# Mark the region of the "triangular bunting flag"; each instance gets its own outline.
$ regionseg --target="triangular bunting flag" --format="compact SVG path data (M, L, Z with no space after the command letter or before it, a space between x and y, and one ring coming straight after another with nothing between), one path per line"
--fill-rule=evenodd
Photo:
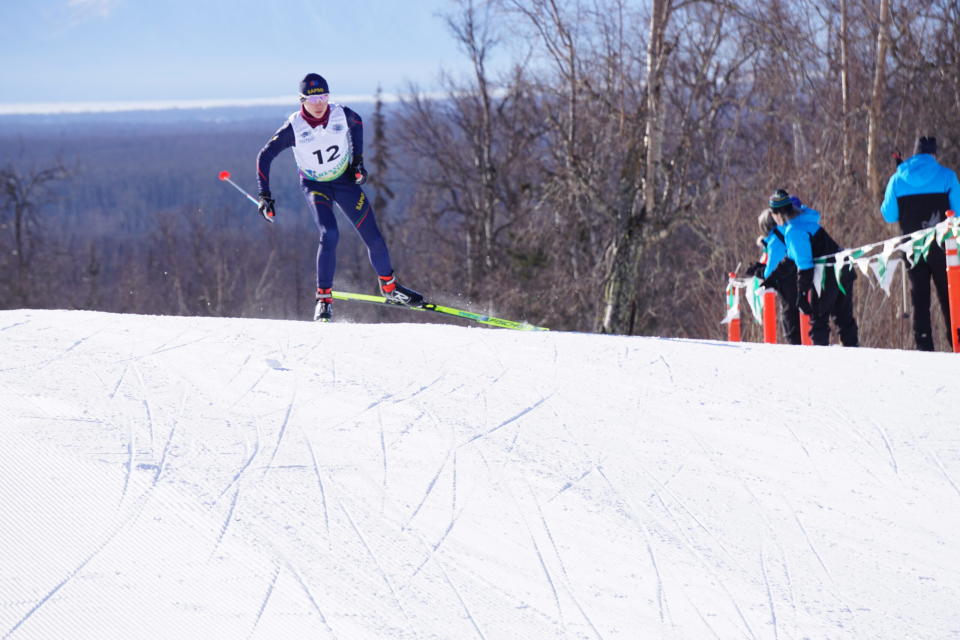
M813 282L814 288L818 296L820 295L822 289L825 271L825 265L821 263L815 263L814 267Z
M887 261L885 265L882 265L878 262L873 264L874 271L879 284L886 296L890 296L890 287L897 269L901 262L900 258L894 258Z

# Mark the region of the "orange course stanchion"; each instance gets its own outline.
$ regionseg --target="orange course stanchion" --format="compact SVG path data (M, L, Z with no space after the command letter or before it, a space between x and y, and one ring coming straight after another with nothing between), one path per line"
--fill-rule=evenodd
M775 290L765 290L763 300L763 334L765 343L773 344L777 344L777 314L776 310L777 298L777 294Z
M799 313L800 319L801 345L812 346L812 339L810 335L811 325L811 320L809 315L802 312Z
M732 318L728 325L728 333L727 337L728 341L737 342L741 342L740 317Z
M737 342L741 342L741 333L739 307L739 292L735 285L736 274L731 272L729 275L730 280L726 291L727 297L728 313L727 320L728 328L727 337L728 341Z
M954 353L960 353L960 256L958 256L958 244L954 226L945 238L946 267L948 286L948 294L951 328L950 327ZM946 212L947 219L955 218L955 212L951 210Z

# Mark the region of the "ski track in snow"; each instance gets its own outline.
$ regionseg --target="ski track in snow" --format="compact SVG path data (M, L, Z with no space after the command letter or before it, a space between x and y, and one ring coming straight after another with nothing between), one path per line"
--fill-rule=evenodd
M593 471L593 467L587 469L576 478L567 482L551 497L546 502L551 502L557 498L566 491L574 487L587 477Z
M16 322L12 324L0 328L0 331L4 331L20 326L24 326L30 323L29 319L24 321Z
M103 329L98 329L90 334L73 342L70 346L48 359L38 364L34 365L37 370L43 370L51 364L64 358L75 349L91 338L100 333ZM20 365L14 368L24 368L31 365Z
M933 452L931 451L926 454L934 461L937 468L944 477L947 482L960 497L960 488L954 481L950 474L948 473L939 457Z
M496 482L509 497L526 531L534 555L548 585L557 611L557 618L566 636L566 626L564 622L563 610L555 583L528 521L525 512L513 491L507 478L498 478Z
M125 470L123 486L120 498L120 502L122 503L126 496L132 474L134 454L134 437L132 423L128 423L128 439L126 445L127 455L127 459L124 466Z
M248 469L258 454L260 449L260 431L259 426L255 424L255 438L253 451L244 463L231 479L229 483L221 490L215 501L219 501L240 478L243 473ZM228 420L227 424L230 424Z
M342 502L338 501L338 505L346 517L349 524L374 564L379 574L394 600L398 608L406 621L408 626L415 636L420 637L413 624L410 616L403 604L399 596L386 572L383 568L382 564L372 550L347 509Z
M285 415L279 430L276 443L268 461L263 470L263 476L265 476L272 466L275 458L280 447L296 402L296 390L294 390L293 395L287 407Z
M434 558L434 563L439 569L446 583L454 594L462 607L467 618L481 640L486 640L486 637L481 630L469 607L468 607L461 594L454 584L446 570L440 562Z
M429 483L425 491L416 507L401 528L402 531L406 531L426 502L432 492L450 457L454 450L450 449L437 471Z
M563 557L555 540L540 503L532 486L527 481L527 488L534 503L543 528L547 536L554 554L560 567L563 580L563 585L568 596L574 604L583 618L591 628L598 639L603 640L603 636L597 628L585 609L575 594L564 562ZM559 597L558 599L558 610L559 608Z
M541 405L545 402L550 399L550 396L545 396L532 405L526 408L517 414L485 432L475 435L460 445L462 447L470 444L477 440L492 434L503 427L515 422Z
M624 511L628 517L637 527L644 537L645 545L657 583L657 598L658 610L661 623L665 623L666 596L664 588L664 583L653 548L650 531L646 524L640 517L640 512L630 499L622 494L609 479L601 467L597 465L596 469L598 473L613 493L617 500L629 507L629 511Z
M134 363L132 366L140 387L142 395L141 402L145 412L148 431L149 446L152 452L154 445L154 427L153 416L147 394L147 389L140 368Z
M115 527L92 552L61 581L57 584L17 621L6 633L1 640L9 638L26 622L54 597L57 593L69 583L116 538L125 529L133 525L140 517L153 492L152 486L139 498L140 502L129 516Z
M779 636L779 631L775 605L766 568L762 542L761 540L760 551L760 567L767 598L770 615L770 619L773 629L774 640L778 640Z
M900 475L899 468L893 449L888 436L882 426L871 420L870 422L881 437L890 459L889 462L894 473L899 476Z
M225 518L214 546L210 554L210 560L214 557L221 544L232 521L235 508L237 504L240 492L240 488L238 485L235 490Z
M254 635L272 594L280 574L280 565L275 565L274 571L264 597L253 624L250 633L247 637L250 640Z
M382 459L382 463L383 475L382 479L383 499L385 500L387 492L388 478L388 467L387 448L386 448L382 415L378 415L380 448Z
M311 440L304 431L303 436L309 452L315 477L320 491L321 503L323 511L324 527L326 534L328 545L332 544L330 529L329 515L325 489L319 467Z
M336 639L337 637L311 591L301 575L288 560L285 565L288 570L294 577L297 581L310 602L313 608L319 616L322 624L331 637Z
M184 408L186 404L187 396L185 392L181 402L181 407L178 417L174 419L169 433L161 453L160 459L157 464L153 484L156 485L166 465L167 458L176 430L178 424L184 413Z
M796 510L791 506L790 508L793 514L795 520L806 541L809 548L831 583L836 584L833 576L813 542L807 530L801 521Z
M423 568L433 557L447 538L463 512L463 511L454 516L437 542L431 545L429 550L423 559L409 577L404 585L399 589L402 591L409 587L413 580L420 572Z
M123 381L129 366L125 364L123 369L120 374L114 387L108 397L112 400L115 396L119 388Z

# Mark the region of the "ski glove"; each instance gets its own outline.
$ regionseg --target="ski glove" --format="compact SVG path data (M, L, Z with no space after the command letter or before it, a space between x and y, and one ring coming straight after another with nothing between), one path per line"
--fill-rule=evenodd
M766 265L760 262L756 262L745 270L745 274L748 276L754 276L761 277L766 267Z
M359 155L354 158L350 168L352 174L357 185L362 185L366 182L368 173L364 167L362 155Z
M258 210L261 216L269 222L273 222L275 215L275 200L272 199L269 192L264 192L259 194L259 199Z
M813 292L813 268L798 271L798 293L797 306L802 312L808 315L813 315L813 309L811 301L811 297Z

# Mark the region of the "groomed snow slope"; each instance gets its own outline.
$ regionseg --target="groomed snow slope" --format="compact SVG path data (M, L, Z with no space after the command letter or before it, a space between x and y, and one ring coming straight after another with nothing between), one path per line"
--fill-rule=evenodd
M139 316L63 311L4 311L0 324L0 638L487 638L750 638L960 638L960 478L959 359L949 354L757 345L404 324L371 325Z

